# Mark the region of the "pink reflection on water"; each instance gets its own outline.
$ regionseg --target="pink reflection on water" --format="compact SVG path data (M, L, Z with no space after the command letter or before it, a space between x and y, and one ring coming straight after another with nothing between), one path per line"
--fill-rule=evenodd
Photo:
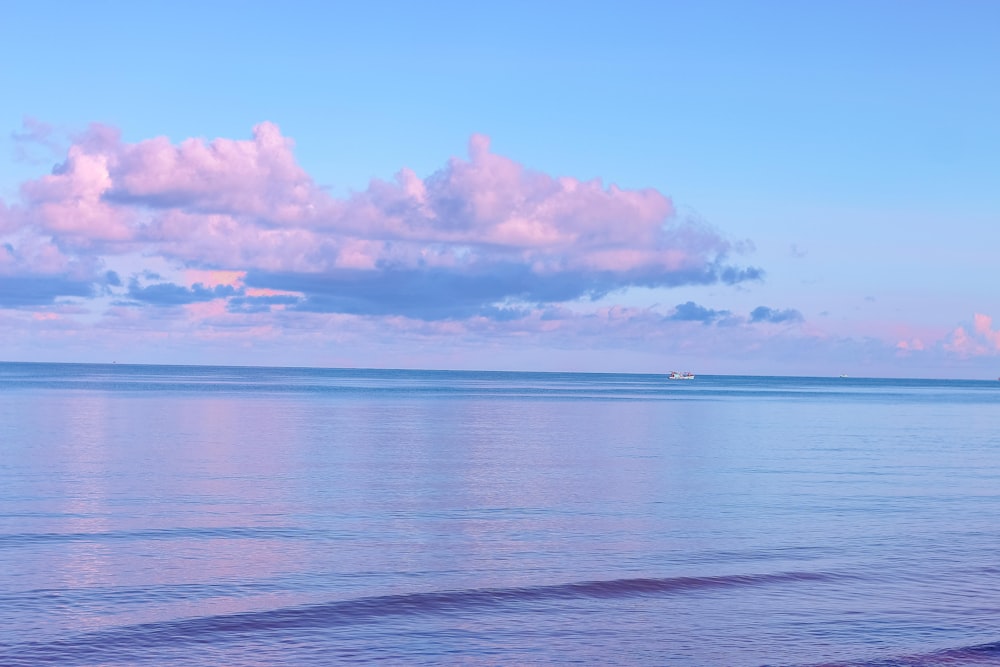
M61 392L57 401L24 401L36 443L27 449L44 458L45 476L31 523L24 527L47 545L11 574L27 589L51 590L58 598L44 623L54 631L80 631L194 615L230 613L303 602L302 592L246 591L232 585L246 580L249 571L261 582L300 572L310 565L312 547L286 530L294 512L290 466L300 436L298 420L283 414L273 402L242 401L231 398L147 397L106 393ZM126 597L117 605L109 605L101 597L112 594Z

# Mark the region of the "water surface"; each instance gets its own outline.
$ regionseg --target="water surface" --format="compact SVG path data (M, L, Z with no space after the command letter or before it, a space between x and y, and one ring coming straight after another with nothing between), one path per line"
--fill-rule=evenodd
M0 665L256 665L378 661L414 664L460 664L889 665L1000 664L1000 532L1000 382L710 377L676 383L655 375L333 370L0 363Z

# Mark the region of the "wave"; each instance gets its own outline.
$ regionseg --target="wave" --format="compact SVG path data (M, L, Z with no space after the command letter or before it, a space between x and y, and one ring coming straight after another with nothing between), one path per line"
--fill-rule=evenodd
M290 632L328 629L406 616L462 614L488 608L514 606L517 611L524 611L526 606L554 601L627 598L681 594L715 588L756 586L776 583L811 582L843 577L827 573L805 572L697 577L635 578L520 587L470 589L376 596L259 611L197 617L117 627L112 629L77 634L68 638L45 642L0 643L0 665L64 664L97 662L108 663L135 662L158 647L210 643L237 639L263 632Z
M810 665L810 667L959 667L1000 666L1000 641L956 647L924 653L881 658L841 662L829 662Z
M915 662L911 659L906 663L921 667L936 667L948 665L960 665L972 667L978 665L1000 665L1000 641L950 649L927 654ZM897 662L893 667L897 665L902 666L904 662Z

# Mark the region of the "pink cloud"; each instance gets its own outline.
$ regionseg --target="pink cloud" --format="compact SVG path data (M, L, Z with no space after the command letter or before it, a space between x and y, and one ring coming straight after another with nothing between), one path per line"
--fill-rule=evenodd
M374 180L367 190L342 200L331 197L295 162L292 143L273 123L257 124L250 139L188 139L175 144L162 137L126 144L115 129L95 124L74 140L65 161L50 174L22 184L20 202L0 212L0 227L50 244L68 257L100 262L116 254L141 254L199 270L242 272L250 289L304 294L307 307L323 311L424 317L511 316L502 304L513 301L556 302L601 295L635 285L650 287L737 282L759 278L760 270L727 265L728 255L740 249L710 228L677 218L671 200L654 189L627 190L599 182L547 175L491 152L489 138L477 134L469 140L468 159L451 158L444 168L424 179L403 168L392 181Z
M901 352L922 351L926 348L922 340L918 338L914 338L909 340L901 340L897 342L896 346Z
M992 331L992 318L983 314L976 313L974 316L974 329L977 334L987 340L994 342L995 346L1000 350L1000 332Z
M93 262L82 261L61 251L55 244L43 238L29 237L16 242L0 246L0 274L15 275L28 273L42 275L48 275L68 273L78 278L88 274L93 267Z
M299 224L307 223L314 217L317 202L329 203L305 172L295 163L292 140L282 136L277 125L265 122L255 126L252 140L216 139L210 142L199 139L188 139L175 146L163 137L117 147L112 172L114 187L109 194L111 198L166 209L251 216L268 223Z
M157 216L144 230L143 239L146 245L167 257L205 267L230 270L260 269L309 271L322 269L326 264L322 256L324 242L308 229L276 228L251 224L229 214L199 214L178 210L169 210Z
M529 170L508 158L489 152L489 139L478 134L469 141L469 160L452 158L445 168L422 181L407 169L399 173L394 184L375 180L366 192L352 198L343 212L343 229L354 229L360 224L379 235L402 241L470 246L483 252L510 253L546 267L569 266L627 271L642 266L677 267L679 254L692 257L691 264L704 262L706 254L727 252L730 245L709 231L679 224L673 217L673 205L667 197L652 189L629 191L595 181L583 182L567 177L557 178Z
M49 175L22 185L21 194L26 206L12 212L21 227L33 226L53 236L59 244L85 248L100 242L129 240L133 234L132 224L133 211L105 202L105 196L112 186L109 164L111 157L104 154L89 153L77 144L70 148L66 161Z
M992 317L979 313L974 314L972 330L968 331L965 327L960 326L953 330L943 343L944 349L964 357L993 355L1000 352L1000 331L992 329Z
M185 283L190 286L199 283L208 287L226 286L235 287L242 285L245 272L241 271L226 271L189 269L184 272Z

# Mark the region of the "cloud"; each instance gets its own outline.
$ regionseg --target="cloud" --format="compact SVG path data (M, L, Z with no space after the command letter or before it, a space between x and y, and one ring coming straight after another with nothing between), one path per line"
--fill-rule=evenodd
M764 306L759 306L752 311L750 315L750 321L754 323L760 322L777 323L795 323L802 322L804 319L802 315L798 310L792 309L777 310Z
M56 166L50 174L39 179L21 184L22 207L12 206L8 214L17 226L50 235L58 246L65 249L86 250L101 246L108 242L129 241L135 234L135 211L116 206L105 200L104 196L112 183L108 169L111 156L90 153L78 144L70 148L66 161Z
M54 244L43 239L30 238L0 243L0 307L17 308L51 304L61 298L85 298L95 296L119 280L117 274L102 270L100 262L92 258L76 258L65 254Z
M213 288L208 288L198 282L189 288L169 282L157 283L143 287L136 279L132 279L129 284L127 295L129 299L154 305L173 306L214 300L239 294L234 287L227 285L218 285Z
M992 317L983 314L975 313L971 330L967 330L965 326L960 326L953 330L943 343L943 348L962 357L979 356L992 356L1000 353L1000 331L992 329Z
M620 355L697 352L705 358L736 365L763 349L781 363L817 364L824 355L853 360L918 357L976 366L976 356L1000 354L1000 335L989 316L979 314L943 338L943 330L879 332L869 340L840 339L806 325L799 310L760 306L745 314L685 301L671 309L610 305L635 301L627 290L746 284L762 280L765 272L740 260L754 248L749 240L730 239L695 216L679 215L669 197L654 189L625 189L604 182L543 173L493 151L487 136L471 136L466 156L449 158L433 173L421 176L405 168L348 196L334 197L295 161L293 142L272 123L260 123L247 138L124 141L116 128L97 124L64 141L46 124L28 118L13 143L32 164L48 153L59 153L53 169L21 184L15 198L0 202L0 323L7 338L48 354L47 340L34 332L73 332L58 340L83 352L104 344L122 350L134 340L171 340L178 349L195 341L211 341L219 354L273 340L275 351L302 349L298 361L311 363L313 344L337 349L337 358L360 363L338 346L346 340L361 350L370 344L439 351L460 340L472 350L507 348L517 354L522 345L553 351L616 349ZM803 248L790 246L792 256L804 257Z
M14 147L14 156L17 161L33 164L40 164L44 159L57 154L63 146L54 136L54 129L51 125L27 115L23 120L21 130L12 132L10 136Z
M497 312L494 304L511 296L541 301L570 299L578 294L578 286L563 284L536 285L527 270L518 264L504 267L491 267L492 271L477 273L463 273L443 268L419 270L404 268L388 268L377 272L349 269L314 275L288 274L247 274L247 284L303 293L308 296L299 306L300 310L365 315L399 315L423 320L458 319Z
M716 322L722 319L729 318L732 314L727 310L716 310L707 308L690 301L675 306L674 312L666 319L684 321L692 321L701 322L707 324Z
M723 268L717 278L727 285L733 285L744 282L762 280L764 276L763 270L756 267L740 268L729 266ZM714 282L715 275L711 274L711 280L706 281L706 283Z
M96 292L94 283L90 281L76 280L66 275L43 276L39 275L13 276L0 276L0 307L9 308L17 308L53 304L59 297L93 297Z
M919 338L914 338L910 339L906 339L898 341L896 346L899 351L905 353L917 351L916 352L922 351L926 349L924 342Z
M245 313L255 313L270 312L275 306L284 307L296 305L302 301L301 296L289 295L280 295L248 296L238 296L228 300L228 309L230 312Z
M736 315L728 310L718 310L708 308L691 301L675 306L673 313L668 316L667 320L701 322L707 324L717 323L727 325L734 325L763 322L776 323L796 323L804 320L800 312L794 309L778 310L762 306L755 308L750 314L749 319L741 315Z
M706 224L677 216L670 198L653 189L631 189L540 173L491 151L489 138L477 134L470 139L467 158L454 158L425 179L404 168L391 181L373 180L367 189L344 198L331 197L295 162L292 143L273 123L256 125L250 139L187 139L175 145L163 137L127 144L114 128L95 124L76 138L52 173L21 184L20 200L0 210L0 229L49 244L65 259L100 267L123 255L157 258L180 268L246 273L248 287L299 293L269 303L241 293L226 294L169 281L143 287L131 282L126 297L148 304L181 304L226 297L243 299L232 306L241 311L279 305L314 312L406 317L430 321L470 317L509 319L534 306L597 298L633 287L651 288L740 283L763 279L762 269L732 263L730 257L753 244L730 241ZM79 295L77 287L67 285L67 295Z
M219 139L209 142L198 139L188 139L175 146L162 137L131 144L117 144L111 151L108 167L109 186L104 195L105 200L126 206L140 205L163 210L177 210L206 214L217 213L251 217L259 222L275 224L301 223L310 220L315 202L322 201L322 194L309 177L295 162L292 151L293 141L282 136L277 125L265 122L256 126L250 141Z

